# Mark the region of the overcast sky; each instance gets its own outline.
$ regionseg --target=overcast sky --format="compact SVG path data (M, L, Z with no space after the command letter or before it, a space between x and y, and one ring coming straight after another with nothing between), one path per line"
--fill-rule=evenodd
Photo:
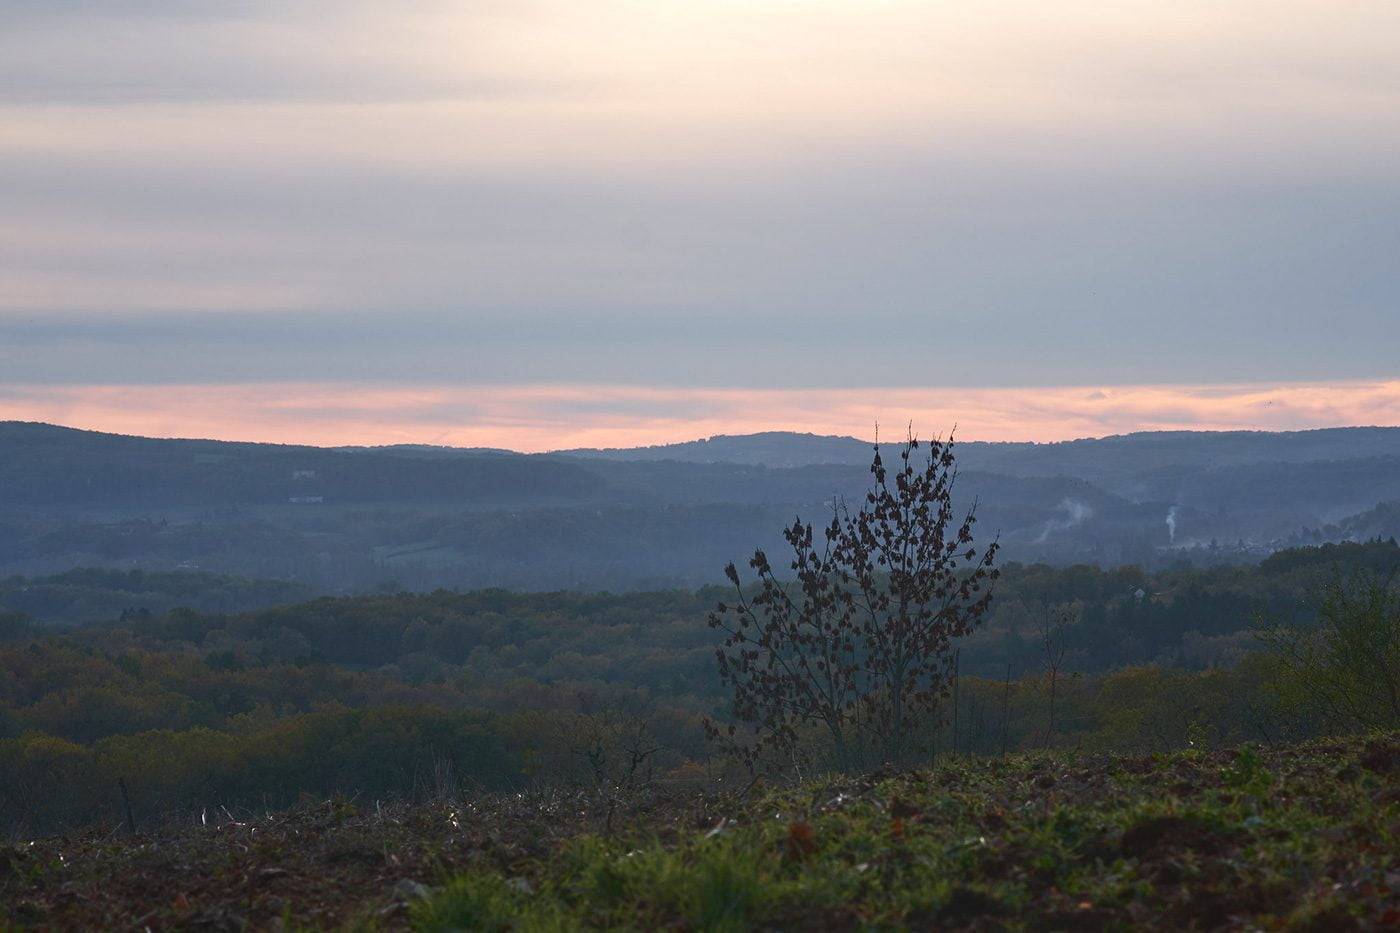
M0 21L0 417L64 419L90 427L333 441L445 438L545 447L562 426L607 428L620 441L674 440L724 428L835 428L834 407L871 421L889 407L940 418L996 400L1001 416L962 421L967 435L1046 437L1167 425L1290 427L1400 420L1400 3L1389 0L1183 0L1176 2L809 0L492 0L382 3L203 0L6 0ZM1076 423L1023 403L1050 386L1067 405L1106 389L1160 400L1159 409ZM387 399L492 399L416 420ZM295 390L307 401L284 430L271 431L264 414ZM179 402L198 396L220 413L179 412ZM1182 400L1215 398L1209 413Z

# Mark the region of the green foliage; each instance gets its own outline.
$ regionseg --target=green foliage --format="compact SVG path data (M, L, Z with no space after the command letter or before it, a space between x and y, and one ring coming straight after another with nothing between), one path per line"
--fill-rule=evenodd
M644 917L678 916L685 919L687 928L715 933L749 929L776 879L759 877L761 858L727 841L705 840L684 860L671 859L658 849L620 851L595 837L583 837L570 844L560 858L561 873L548 891L537 895L526 878L507 879L495 874L472 873L455 877L425 900L413 905L410 919L419 931L472 930L543 930L576 928L576 924L563 922L569 905L587 905L589 911L610 926L635 927Z
M1344 573L1338 570L1334 579L1323 588L1316 620L1312 625L1277 625L1260 630L1260 639L1274 652L1286 673L1277 686L1283 694L1321 711L1329 727L1342 730L1386 729L1400 726L1400 586L1393 584L1393 576L1383 580L1363 571Z
M1257 800L1262 799L1274 785L1274 778L1263 763L1262 757L1253 745L1245 745L1240 748L1234 761L1221 772L1225 786L1239 791Z
M743 850L729 848L721 851L711 851L699 860L686 891L680 899L687 907L686 913L696 929L716 932L749 929L752 919L763 903L766 886L760 879L758 861L753 854Z
M1040 753L979 762L952 762L928 771L826 780L767 792L748 802L730 801L732 820L715 829L648 838L646 823L628 829L633 838L611 841L583 836L509 880L471 875L446 887L418 915L426 918L455 909L484 928L512 922L531 930L541 914L563 928L717 930L858 927L875 929L1195 927L1227 915L1243 925L1270 928L1308 916L1352 917L1385 909L1389 888L1365 881L1399 868L1393 760L1400 748L1394 735L1348 743L1112 759ZM528 887L529 899L512 896Z
M718 776L706 763L702 718L724 713L704 613L719 591L611 595L519 594L496 591L326 599L231 616L180 610L52 635L29 633L0 645L0 829L44 832L122 817L114 783L125 776L136 816L144 824L187 809L289 802L301 792L420 797L475 786L500 787L544 780L599 789L672 781L692 785ZM964 649L957 705L946 700L926 742L938 754L993 756L1007 750L1049 747L1152 752L1274 741L1377 725L1397 664L1368 662L1394 649L1395 603L1364 589L1347 589L1302 631L1299 655L1261 654L1198 669L1141 662L1105 672L1079 666L1132 643L1143 649L1202 619L1229 606L1279 605L1281 615L1314 618L1299 610L1303 594L1333 570L1311 557L1268 570L1175 571L1153 576L1129 569L1013 567L1003 576L987 640ZM1067 602L1081 608L1065 631L1067 672L1056 684L1054 735L1046 733L1048 686L1034 655L1007 680L1005 660L994 666L975 661L1034 641L1034 607ZM1329 550L1327 558L1377 559L1374 546Z
M425 933L447 933L464 930L480 931L487 933L534 927L523 922L526 909L518 893L509 888L503 879L494 875L464 875L455 878L430 898L417 901L412 905L410 915L414 928Z

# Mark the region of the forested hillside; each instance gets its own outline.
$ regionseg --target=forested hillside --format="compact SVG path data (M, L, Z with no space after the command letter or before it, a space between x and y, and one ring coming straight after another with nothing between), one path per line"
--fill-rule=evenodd
M869 478L867 444L851 439L771 434L652 449L527 456L508 452L417 447L340 449L122 437L33 424L0 423L0 575L45 576L80 567L154 571L193 570L250 578L290 580L319 592L452 588L632 590L698 586L716 582L724 562L753 545L776 548L778 530L795 515L821 522L834 501L861 497ZM1007 558L1024 562L1130 564L1156 570L1177 564L1218 565L1257 561L1279 547L1395 535L1394 502L1400 501L1400 429L1357 428L1295 433L1164 433L1049 444L958 444L960 505L981 501L981 529L999 535Z
M0 509L87 509L112 510L212 509L286 504L297 499L358 503L408 503L446 501L466 505L503 504L587 498L602 489L599 477L574 465L538 457L481 455L447 461L301 446L155 439L79 431L47 425L7 422L0 425Z
M174 809L212 804L289 803L300 793L412 794L446 766L458 780L500 789L520 785L545 772L583 782L618 776L628 742L652 746L648 772L681 782L712 764L701 720L726 706L714 664L715 636L704 620L722 590L618 594L519 594L501 590L330 598L242 613L137 613L53 635L18 624L0 630L0 772L10 777L0 794L0 823L39 831L111 816L113 775L125 776L140 819L156 820ZM998 583L994 613L960 649L959 704L947 706L933 743L969 752L1048 746L1152 750L1309 734L1319 726L1315 714L1291 709L1257 631L1281 623L1311 624L1314 593L1339 573L1383 577L1400 572L1400 546L1378 543L1285 551L1254 567L1163 571L1010 565ZM595 744L608 754L589 758Z

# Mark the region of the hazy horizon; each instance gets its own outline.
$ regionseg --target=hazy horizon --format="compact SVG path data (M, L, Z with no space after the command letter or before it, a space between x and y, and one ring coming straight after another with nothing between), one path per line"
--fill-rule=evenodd
M976 405L961 400L920 409L921 393L901 393L888 390L773 393L780 408L796 407L789 395L803 396L810 407L830 400L841 407L838 418L786 426L760 411L748 417L664 419L638 417L646 406L695 403L695 391L675 392L669 400L651 391L587 387L582 403L593 409L593 422L581 427L550 420L542 413L579 404L578 387L531 387L531 399L507 398L501 404L511 411L533 404L541 414L536 422L507 424L499 411L479 404L474 428L443 426L465 402L446 393L419 390L409 395L373 393L371 406L346 389L320 389L318 419L287 399L286 387L269 387L268 396L252 399L230 387L184 387L178 408L133 396L133 389L96 391L97 399L78 398L65 405L37 406L41 417L10 417L0 405L0 420L37 422L78 429L147 437L336 446L425 445L538 453L584 448L627 448L669 445L713 438L777 432L860 439L899 435L911 424L920 437L945 436L954 429L960 441L1047 442L1093 439L1152 431L1300 431L1334 428L1395 427L1386 422L1400 412L1400 382L1342 386L1365 419L1347 423L1337 421L1337 386L1271 388L1195 387L1193 392L1155 387L1156 395L1141 390L1065 388L1048 397L1039 389L1040 412L997 410L996 403L1026 402L1018 390L983 390ZM204 407L239 399L241 412L260 412L264 419L226 419L209 431ZM754 402L755 393L743 391L703 394L700 405L729 410ZM984 424L997 424L994 418L1033 415L1033 437L1020 434L1013 419L990 431L968 426L967 414L988 416ZM1063 418L1064 406L1076 404L1091 410ZM1229 417L1236 411L1256 413L1236 422ZM1044 410L1060 407L1062 416L1053 420ZM435 415L440 421L424 423L426 415Z

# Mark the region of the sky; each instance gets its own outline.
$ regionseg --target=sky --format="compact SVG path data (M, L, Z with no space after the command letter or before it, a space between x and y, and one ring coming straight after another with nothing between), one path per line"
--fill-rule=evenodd
M323 443L449 443L522 449L655 443L754 430L789 429L869 436L876 420L938 433L956 422L963 438L1049 440L1161 428L1298 428L1400 422L1400 11L1394 0L915 1L911 0L476 0L464 3L208 0L9 0L0 6L0 416L135 433Z

